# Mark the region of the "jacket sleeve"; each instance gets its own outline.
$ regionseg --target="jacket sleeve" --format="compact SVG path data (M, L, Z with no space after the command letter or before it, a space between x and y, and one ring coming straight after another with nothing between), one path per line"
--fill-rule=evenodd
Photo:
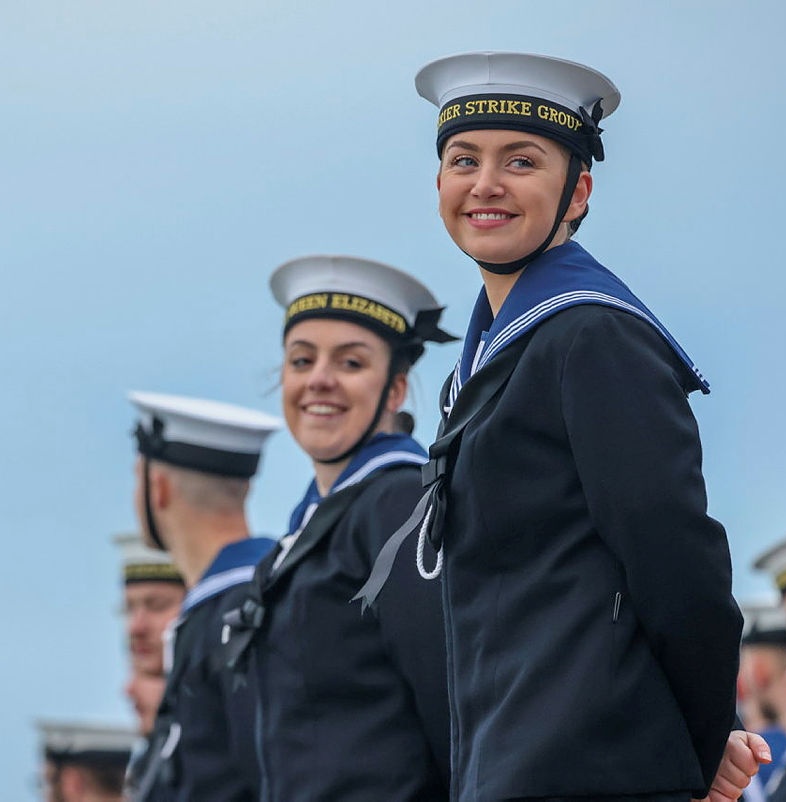
M708 516L699 434L681 380L683 367L653 327L625 313L611 311L590 320L574 337L563 364L562 393L564 422L592 519L598 533L623 566L631 604L680 706L702 769L705 788L692 789L695 797L705 796L717 770L735 714L735 695L741 616L731 593L731 565L724 527Z
M447 696L447 671L444 623L442 612L440 580L426 581L421 578L416 567L416 553L418 534L417 529L407 539L399 550L390 576L377 601L375 613L378 618L383 640L392 660L411 689L414 704L433 755L446 785L450 778L449 711ZM423 493L417 471L415 480L402 481L392 477L376 500L372 525L377 529L372 540L380 547L408 516ZM424 557L427 569L433 567L437 556L427 542ZM370 555L372 564L376 557L375 553Z
M252 670L236 674L225 665L225 652L217 642L210 656L210 669L220 686L219 691L226 723L226 731L229 743L225 747L232 757L237 774L236 781L242 784L249 794L258 795L261 783L258 759L256 751L255 726L259 698L256 673ZM229 593L213 623L215 634L219 636L223 626L223 614L241 604L247 591L245 583L233 592Z

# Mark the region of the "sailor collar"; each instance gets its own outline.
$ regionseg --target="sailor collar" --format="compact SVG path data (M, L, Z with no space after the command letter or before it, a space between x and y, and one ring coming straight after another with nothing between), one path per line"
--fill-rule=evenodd
M265 537L250 537L227 545L221 550L197 584L186 594L181 611L181 619L194 608L205 601L218 595L235 586L251 580L257 563L274 547L275 541Z
M365 479L377 471L397 465L424 465L427 461L426 452L414 439L404 434L389 434L381 433L374 436L353 458L330 489L328 495L334 494ZM294 510L290 519L289 534L294 534L304 527L320 502L325 498L320 494L314 478L310 484L303 498Z
M704 394L709 393L709 384L687 354L647 307L639 300L619 278L599 263L575 241L568 241L563 245L550 249L526 267L515 283L495 319L492 313L485 290L481 289L472 314L462 353L455 368L444 411L448 415L463 385L505 348L555 314L571 306L590 304L614 307L645 320L661 335L695 379L691 390L700 389Z

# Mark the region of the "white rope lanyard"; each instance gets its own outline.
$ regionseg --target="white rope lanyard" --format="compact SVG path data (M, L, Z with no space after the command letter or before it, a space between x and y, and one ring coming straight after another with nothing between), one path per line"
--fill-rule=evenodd
M425 568L423 560L426 537L433 510L433 501L428 507L419 531L417 547L416 560L418 571L421 577L426 580L432 580L438 577L441 573L443 558L443 551L441 546L437 553L436 563L433 569L429 571Z

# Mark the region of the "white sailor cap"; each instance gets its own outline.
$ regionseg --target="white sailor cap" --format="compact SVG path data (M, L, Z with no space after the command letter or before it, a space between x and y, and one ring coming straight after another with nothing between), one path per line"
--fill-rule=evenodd
M742 640L742 645L773 645L786 647L786 613L780 604L762 601L741 604L744 620L744 624Z
M57 763L66 762L92 766L97 765L111 765L124 766L128 761L134 744L138 737L138 733L130 727L72 721L39 720L35 723L39 733L40 749L46 759Z
M439 155L447 138L459 132L482 129L522 130L554 139L576 154L587 164L604 158L598 122L616 109L620 101L620 93L614 84L603 74L581 64L561 59L533 54L485 51L460 54L439 59L428 64L418 72L415 81L417 92L439 108L437 148Z
M776 586L781 593L786 595L786 539L779 542L758 557L754 562L753 568L764 571L770 574Z
M457 339L437 327L443 308L428 288L409 274L380 262L348 256L314 255L294 259L278 267L271 276L269 283L275 299L285 310L284 335L294 323L307 318L324 317L348 320L368 328L394 344L412 348L412 362L420 356L425 341L448 342Z
M124 584L132 584L138 582L168 582L183 583L183 578L168 553L163 551L146 546L138 534L125 533L116 535L113 539L115 544L121 549L123 578Z
M270 434L281 428L282 420L262 412L216 401L146 392L131 392L128 397L141 413L135 432L139 453L145 457L176 466L201 472L231 477L250 478L256 472L264 443Z

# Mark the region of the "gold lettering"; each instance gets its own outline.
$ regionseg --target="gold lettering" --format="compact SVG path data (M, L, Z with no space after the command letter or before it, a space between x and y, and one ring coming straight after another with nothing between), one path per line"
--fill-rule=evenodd
M531 116L531 102L527 101L523 101L521 105L522 105L522 109L521 114L528 116Z
M537 111L538 117L544 120L548 120L548 108L542 104L538 106Z
M444 108L440 114L438 120L438 126L442 126L446 122L460 115L460 104L456 104Z
M341 294L333 293L331 300L331 308L342 309L348 309L349 296L345 294Z
M345 311L372 318L395 331L404 334L407 329L407 324L403 317L387 307L360 296L338 293L317 293L301 297L290 303L286 314L287 320L296 315L305 312L329 308Z
M493 113L495 114L499 113L498 107L500 103L496 100L489 100L488 103L489 106L488 111L489 115Z
M287 320L296 314L317 309L327 308L328 298L328 293L321 293L304 296L295 300L289 307L287 311Z
M367 299L361 298L357 296L353 296L350 303L349 307L352 311L365 312L370 303Z
M474 115L475 111L475 101L467 101L464 105L464 111L466 116Z

